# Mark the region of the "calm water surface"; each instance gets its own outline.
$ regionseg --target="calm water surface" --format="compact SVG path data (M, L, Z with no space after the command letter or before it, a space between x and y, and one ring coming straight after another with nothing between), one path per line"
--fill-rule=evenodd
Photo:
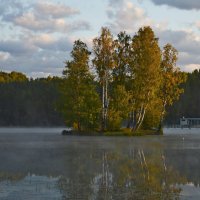
M191 135L179 135L144 137L89 137L61 136L61 129L51 128L46 129L36 128L29 129L23 128L0 128L0 199L3 200L41 200L46 199L50 200L83 199L130 200L144 199L151 200L164 199L168 200L173 199L200 199L200 134Z

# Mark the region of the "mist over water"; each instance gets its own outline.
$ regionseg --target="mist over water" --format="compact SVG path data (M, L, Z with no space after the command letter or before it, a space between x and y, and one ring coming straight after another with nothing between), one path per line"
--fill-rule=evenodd
M94 137L62 136L61 132L64 128L0 128L0 199L88 199L174 199L200 199L200 190L199 186L200 180L200 135L197 134L193 135L189 134L181 135L158 136L136 137Z

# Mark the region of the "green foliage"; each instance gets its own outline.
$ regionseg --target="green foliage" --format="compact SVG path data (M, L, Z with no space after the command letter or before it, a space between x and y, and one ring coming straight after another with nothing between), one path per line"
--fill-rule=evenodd
M122 122L123 120L127 118L127 114L129 111L129 102L130 96L128 92L126 90L124 85L118 85L115 87L113 87L113 90L111 94L110 107L108 111L108 127L107 125L108 130L118 130L121 128Z
M113 55L114 55L114 44L113 37L109 29L104 27L104 28L101 29L101 35L93 40L93 51L94 57L92 61L96 71L101 84L103 84L105 78L107 78L109 79L111 74L109 73L112 72L108 70L111 70L115 65L115 63Z
M115 66L113 69L112 73L113 83L112 83L114 86L119 85L123 85L126 87L127 87L128 75L129 71L129 67L131 59L131 37L124 32L120 32L118 35L117 39L113 42L115 42L115 47L114 56Z
M114 45L113 37L109 29L107 28L102 28L101 31L101 35L93 40L93 51L94 57L92 61L98 76L99 82L100 87L101 85L101 129L102 131L106 130L108 114L109 100L109 87L111 80L111 78L112 70L115 64L114 55Z
M28 78L23 74L22 73L13 71L14 72L8 73L4 72L0 72L0 84L3 83L19 82L29 81L28 80Z
M184 91L182 87L182 83L186 82L187 77L185 73L181 72L180 71L178 67L176 67L176 63L178 58L178 53L176 49L170 44L164 45L164 49L162 54L161 71L162 76L162 80L159 93L159 98L161 99L162 103L162 112L161 110L159 129L161 129L163 124L164 115L166 114L166 106L168 106L172 105L174 101L178 100L180 96Z
M175 66L178 58L178 54L177 50L172 46L173 45L167 44L164 48L163 52L161 65L162 75L162 80L160 96L163 102L163 104L168 105L172 105L175 100L179 100L178 99L181 93L183 93L184 90L180 87L182 83L184 83L185 82L187 77L186 77L185 73L180 72L179 68Z
M7 73L3 72L0 77L6 81L0 83L0 126L64 126L64 121L61 116L56 109L56 102L59 97L59 92L57 87L61 80L60 78L51 77L38 79L33 80L33 79L30 80L22 74L17 72L13 73Z
M62 72L65 78L63 83L61 87L62 95L63 93L61 104L62 104L61 109L64 115L66 122L67 126L74 126L75 123L79 131L87 129L93 129L98 128L99 108L100 110L99 100L98 95L95 89L93 78L89 70L89 57L90 53L87 48L86 44L79 40L75 41L73 49L71 53L72 61L67 61L65 67L66 69Z
M156 129L159 125L160 121L160 117L162 110L162 104L161 99L158 98L151 102L151 103L146 112L146 114L144 118L144 120L142 124L142 129L148 130L149 129L155 128Z
M139 29L138 33L133 37L132 44L132 62L130 66L130 74L131 74L130 78L129 87L132 94L132 99L131 101L133 110L135 117L133 130L139 129L142 123L146 113L146 111L157 97L157 92L160 86L161 78L160 74L161 70L160 71L161 54L160 49L158 44L158 40L155 36L154 33L150 27L145 27L140 29Z

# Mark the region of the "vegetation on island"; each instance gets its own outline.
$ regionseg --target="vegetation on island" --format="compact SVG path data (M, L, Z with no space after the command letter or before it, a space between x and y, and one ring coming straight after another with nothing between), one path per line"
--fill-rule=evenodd
M93 47L91 53L88 49L87 45L80 40L74 42L73 49L71 53L72 60L66 62L65 70L63 72L65 83L61 88L63 92L63 101L61 109L66 116L69 126L75 126L79 131L88 130L113 131L120 130L122 124L127 128L133 132L137 132L140 128L147 129L156 128L160 133L162 130L162 125L167 106L172 104L180 95L183 91L181 84L186 81L186 74L180 71L176 65L177 57L177 50L170 44L166 44L163 50L160 49L158 39L150 27L142 27L133 37L123 32L119 33L115 39L108 28L102 28L100 35L93 40Z
M1 92L0 109L0 126L15 125L53 125L55 126L64 124L79 131L88 131L93 132L98 131L105 132L109 135L112 131L117 132L123 130L124 135L137 134L142 136L144 130L156 130L161 133L166 110L176 101L183 92L183 87L186 80L187 74L180 71L176 64L178 57L178 51L170 44L166 44L163 49L160 48L158 39L155 35L151 27L144 27L139 29L135 35L131 36L124 32L120 32L115 38L108 28L102 28L99 36L94 39L91 51L84 42L80 40L75 41L71 54L71 59L66 61L62 77L51 77L39 79L29 79L23 74L15 72L10 73L0 72L0 88Z

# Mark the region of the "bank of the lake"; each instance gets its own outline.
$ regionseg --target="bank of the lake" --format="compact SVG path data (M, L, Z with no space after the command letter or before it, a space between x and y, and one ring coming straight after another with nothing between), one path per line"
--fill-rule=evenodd
M65 129L62 131L62 135L81 136L129 136L127 137L135 136L139 136L156 135L163 135L163 133L156 130L142 130L132 131L129 129L124 129L117 131L103 131L105 132L97 131L78 131L72 130L74 131L66 130Z

